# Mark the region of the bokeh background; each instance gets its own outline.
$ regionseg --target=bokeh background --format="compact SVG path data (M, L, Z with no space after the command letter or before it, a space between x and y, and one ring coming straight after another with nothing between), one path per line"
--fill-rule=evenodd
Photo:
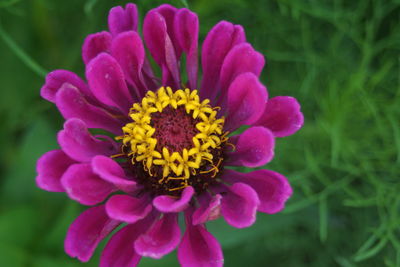
M227 20L244 26L249 42L266 56L267 64L261 79L267 85L270 96L291 95L300 101L305 117L305 127L295 135L277 141L275 159L266 167L285 174L293 184L294 194L283 213L273 215L259 214L255 225L247 229L234 229L221 220L209 223L209 229L220 241L224 250L226 266L400 266L400 86L400 0L394 0L216 0L179 0L173 1L137 0L141 16L164 1L180 7L188 6L199 15L201 26L201 41L209 29L220 20ZM35 163L39 156L48 150L57 148L56 134L62 127L62 119L54 106L40 98L39 90L48 71L61 68L74 71L83 76L84 70L80 54L81 45L86 35L106 28L108 9L128 1L86 0L0 0L0 152L0 266L8 267L31 266L37 267L98 266L100 247L89 263L83 264L64 255L63 240L68 226L84 208L61 194L42 191L35 187ZM139 266L179 266L174 253L159 260L143 259Z

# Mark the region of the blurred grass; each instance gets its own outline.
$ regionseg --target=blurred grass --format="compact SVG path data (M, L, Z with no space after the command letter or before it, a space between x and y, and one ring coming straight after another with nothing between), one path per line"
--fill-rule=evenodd
M400 67L400 0L360 0L356 1L336 0L282 0L158 1L137 1L142 19L145 12L163 2L168 2L180 7L187 6L199 14L201 25L201 40L214 24L223 19L244 25L248 41L267 57L267 66L263 73L262 79L268 87L270 96L291 95L299 99L306 119L305 126L297 135L277 141L276 158L266 167L287 174L295 190L284 213L273 215L259 214L257 222L252 228L240 230L229 227L221 219L209 225L210 231L217 236L224 248L226 266L400 266L400 182ZM83 208L61 195L38 190L34 183L36 159L45 151L56 148L56 132L62 127L62 120L54 106L39 98L39 90L43 82L42 72L59 68L71 69L83 76L83 65L80 58L80 45L87 34L105 29L108 8L127 1L82 0L62 1L38 0L0 0L0 76L3 92L0 101L0 150L0 250L1 266L83 266L78 261L67 257L63 251L63 240L67 227ZM144 259L140 266L177 266L176 255L172 254L159 261ZM86 266L97 266L99 255L99 248L93 259Z

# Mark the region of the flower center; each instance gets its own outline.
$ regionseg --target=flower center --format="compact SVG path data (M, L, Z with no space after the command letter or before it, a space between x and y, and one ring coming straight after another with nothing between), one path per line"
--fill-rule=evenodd
M192 91L188 89L174 91L169 87L162 87L156 92L149 91L140 103L135 103L128 114L133 121L128 123L122 128L124 134L116 139L122 139L122 147L123 155L130 159L129 167L144 187L157 195L161 194L178 195L186 186L193 186L197 194L214 182L223 162L224 157L223 148L227 142L227 132L223 133L224 118L217 118L218 107L213 108L209 105L210 101L206 99L201 102L196 90Z
M194 119L191 117L186 115L184 107L181 106L176 109L170 106L168 106L161 112L152 113L150 125L156 130L153 136L157 141L156 149L159 151L162 151L164 147L171 151L176 151L181 153L183 149L188 148L193 146L192 138L199 132L196 128L196 124L201 121L198 118Z

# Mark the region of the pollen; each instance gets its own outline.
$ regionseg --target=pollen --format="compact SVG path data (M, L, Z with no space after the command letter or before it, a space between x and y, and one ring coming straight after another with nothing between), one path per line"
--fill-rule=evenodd
M145 174L146 184L174 193L190 185L204 188L217 174L223 158L222 146L227 143L228 132L223 131L225 119L218 116L219 107L211 107L209 99L200 100L197 90L181 89L174 91L169 87L162 87L155 92L149 90L140 103L134 103L128 114L132 121L122 127L123 135L115 138L122 141L122 152L129 158L132 165L141 167Z

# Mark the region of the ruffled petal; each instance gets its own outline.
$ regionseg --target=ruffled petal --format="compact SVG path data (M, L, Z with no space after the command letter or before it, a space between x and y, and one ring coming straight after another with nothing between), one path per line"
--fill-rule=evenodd
M258 209L260 212L264 212L269 214L273 214L283 210L285 203L292 193L292 189L286 177L276 172L268 170L258 170L248 173L243 173L237 172L233 170L226 170L221 178L225 181L234 183L237 182L241 182L249 185L256 191L259 198L260 202Z
M92 95L87 85L79 76L72 72L65 70L55 70L47 74L45 83L41 89L40 93L43 98L51 102L56 102L56 95L58 91L65 83L69 84L73 87L77 88L79 92L86 96L92 96Z
M123 114L128 114L133 102L133 99L126 85L124 76L121 67L113 57L105 53L101 53L89 62L86 68L86 75L90 88L97 99L103 103L120 109Z
M167 23L163 15L162 15L155 9L148 12L144 20L143 33L144 39L148 48L156 63L161 67L163 76L162 81L163 85L169 85L177 89L180 85L180 75L176 52L175 51L174 45L168 33Z
M98 128L106 130L117 135L122 133L121 127L125 124L119 120L115 118L108 112L87 102L87 101L77 88L69 84L65 83L58 91L56 97L56 104L61 113L65 119L74 118L78 118L85 122L89 128Z
M136 191L136 182L132 180L128 180L126 176L124 171L119 164L110 158L100 155L93 158L91 162L93 172L98 175L104 180L114 185L118 188L126 192L130 193Z
M116 154L116 145L109 140L100 140L93 137L88 130L85 123L82 120L73 118L68 120L64 125L64 129L58 133L58 142L63 151L74 160L82 162L87 162L91 160L94 156L99 155L109 155Z
M225 21L221 21L210 30L205 39L202 48L201 60L202 62L203 75L200 94L201 98L209 98L213 100L217 93L219 78L222 65L227 54L235 45L245 42L246 39L244 31L242 27Z
M150 202L147 198L137 198L127 195L114 195L107 201L106 205L106 209L107 213L110 217L110 218L128 223L134 223L142 219L148 215L152 211L152 206Z
M102 31L102 32L91 34L87 36L82 47L82 58L85 64L87 64L94 58L101 53L104 52L108 53L110 51L111 41L112 37L111 34L105 31Z
M135 245L135 249L137 253L143 256L159 259L165 255L173 251L178 245L180 241L180 228L178 222L178 215L175 213L168 214L164 214L162 218L155 223L148 232L142 235L136 240Z
M236 147L235 151L228 153L228 159L226 164L232 166L260 167L271 161L274 155L275 140L273 134L266 128L260 126L256 126L248 129L238 136L234 136L230 139Z
M54 192L63 192L65 191L61 183L61 178L64 173L75 161L70 158L61 150L53 150L49 151L40 157L37 163L36 169L38 174L36 178L36 183L38 187L44 190Z
M166 195L159 196L155 198L154 197L153 204L159 211L164 212L179 212L185 210L189 205L190 199L191 201L193 194L194 196L194 191L193 187L189 186L184 189L180 198L176 198Z
M138 13L137 6L129 2L125 7L125 9L120 6L113 7L109 13L108 19L108 23L109 29L112 35L116 35L122 32L129 31L137 31L138 25Z
M292 97L286 96L278 96L273 98L272 98L267 102L265 110L263 114L260 119L256 123L256 125L260 125L266 127L271 130L276 137L283 137L291 135L298 131L302 126L304 122L304 117L300 109L300 105L296 99Z
M175 16L174 23L174 30L177 41L187 55L186 60L186 69L188 77L189 85L189 89L197 89L197 81L198 59L198 44L199 22L198 18L196 14L187 9L183 8L178 11Z
M145 94L148 89L143 79L142 74L142 70L145 58L145 50L141 38L138 33L133 31L131 31L122 33L115 37L112 43L112 54L117 60L124 72L126 78L130 84L134 87L136 96L141 99Z
M192 223L188 217L192 217L190 213L186 216L187 220L186 225L187 225L185 233L181 242L178 249L178 260L182 267L222 267L224 262L222 249L218 241L212 234L207 231L203 225L192 225Z
M200 199L199 198L200 206L193 214L192 221L193 219L193 225L195 225L202 224L215 219L219 218L221 211L221 205L220 207L222 196L219 194L214 195L216 196L210 197L204 200Z
M263 113L268 96L266 88L261 84L256 75L248 72L238 76L231 84L228 90L228 97L227 102L228 114L225 126L226 130L231 132L243 125L250 125L257 121Z
M139 221L134 224L130 224L126 226L117 232L109 241L103 251L101 256L100 263L100 267L130 267L137 266L141 258L141 256L135 252L134 243L138 236L146 232L153 222L154 216L150 215L144 219Z
M224 196L221 203L221 212L227 223L237 228L243 228L251 226L255 222L256 218L257 209L260 203L257 193L251 187L246 184L242 183L236 183L229 187L229 191Z
M97 204L101 202L110 194L115 191L115 187L114 187L109 183L101 179L100 177L93 173L90 164L75 164L70 166L61 178L61 182L67 193L70 198L75 200L84 205L93 205Z
M99 242L114 230L120 223L109 218L106 213L103 205L94 207L88 209L82 213L80 215L71 225L68 230L65 242L65 251L69 256L78 258L81 262L87 262L91 257Z

